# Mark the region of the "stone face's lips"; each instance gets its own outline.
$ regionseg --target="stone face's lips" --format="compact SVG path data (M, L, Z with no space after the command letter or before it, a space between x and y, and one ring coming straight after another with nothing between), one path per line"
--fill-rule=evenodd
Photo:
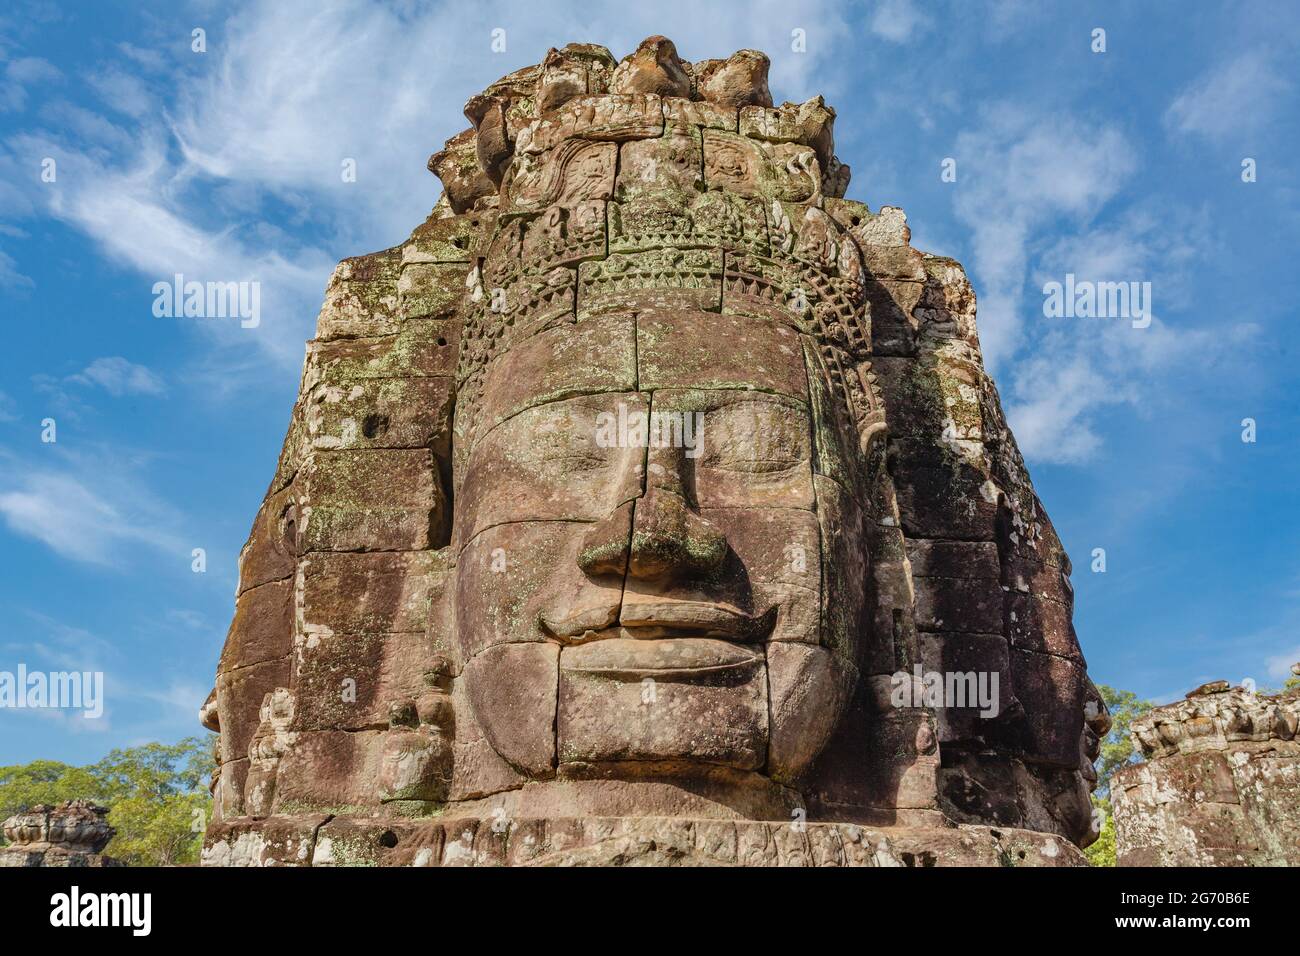
M611 638L577 646L564 648L559 665L561 670L634 680L650 677L662 678L749 669L759 666L764 660L761 655L734 643L708 638L670 638L650 640L631 638Z
M605 603L591 607L580 608L569 613L557 613L551 610L543 611L540 615L540 621L547 632L555 637L563 639L577 639L589 631L598 631L613 625L618 618L619 610L619 603Z
M563 613L546 609L540 615L541 624L551 636L567 641L584 642L611 636L655 639L690 636L713 637L742 642L761 640L770 632L774 617L770 613L756 617L725 603L682 599L660 596L649 597L630 593L625 594L621 609L616 604L604 603Z
M659 597L651 598L630 594L625 597L618 621L626 627L651 627L696 632L702 635L727 638L733 640L750 640L762 636L760 620L732 606L715 602L706 602Z

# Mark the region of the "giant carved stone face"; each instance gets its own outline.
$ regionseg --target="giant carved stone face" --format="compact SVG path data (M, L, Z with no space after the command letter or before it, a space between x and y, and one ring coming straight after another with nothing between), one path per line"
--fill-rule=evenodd
M273 859L302 860L302 850L278 836L295 831L325 859L376 825L379 845L414 859L522 859L605 844L621 860L624 836L710 859L834 858L841 839L830 821L898 825L930 838L962 823L1050 831L1081 843L1092 838L1091 763L1109 726L1073 631L1068 559L1037 498L980 357L973 291L958 263L913 249L904 213L844 199L849 170L834 156L834 112L819 98L774 106L759 52L686 64L665 37L650 37L620 62L600 47L574 43L495 83L465 106L471 124L428 161L445 189L431 215L400 246L343 261L331 279L277 471L243 553L236 610L203 722L221 736L211 848L234 861L260 832ZM928 676L997 676L1004 697L993 719L962 702L893 697ZM808 841L783 824L793 809L807 812ZM772 824L732 828L674 824L728 819ZM997 860L1001 836L980 843Z
M454 605L463 676L476 718L497 754L532 779L578 771L620 778L639 774L698 774L704 764L790 781L807 766L835 727L854 683L866 553L859 505L821 464L837 447L854 448L857 441L827 398L828 386L810 337L772 319L677 309L614 312L564 323L531 336L487 364L474 407L458 409L457 439L461 441L454 547L459 549Z

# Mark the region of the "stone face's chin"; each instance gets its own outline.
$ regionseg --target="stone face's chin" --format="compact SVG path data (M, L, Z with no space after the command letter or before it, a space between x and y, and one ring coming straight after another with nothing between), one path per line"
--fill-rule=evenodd
M667 760L710 763L742 770L761 770L782 782L793 780L815 757L838 722L858 674L823 647L782 642L751 647L709 638L666 636L658 639L612 638L563 649L560 656L559 751L561 763Z
M858 674L825 648L789 642L749 645L668 631L649 638L641 630L617 627L591 633L587 644L530 643L494 646L472 660L466 672L476 716L499 755L536 780L568 765L624 765L611 776L636 776L649 767L706 765L762 772L784 783L793 780L817 754L836 725Z
M628 761L677 761L712 764L742 770L760 770L766 762L769 730L766 665L762 651L711 638L671 637L659 639L614 638L562 649L560 656L557 734L560 763L612 763Z

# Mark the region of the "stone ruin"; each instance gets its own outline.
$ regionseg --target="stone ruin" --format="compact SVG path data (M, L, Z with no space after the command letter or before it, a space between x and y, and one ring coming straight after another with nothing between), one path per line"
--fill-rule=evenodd
M107 822L107 809L87 800L71 800L56 806L41 804L8 818L0 827L9 845L0 848L0 867L108 867L121 865L118 861L101 853L116 832Z
M903 211L844 199L850 171L833 153L834 111L819 98L773 106L761 52L689 64L664 37L651 37L620 62L601 46L572 44L492 84L464 108L471 125L428 161L445 188L431 214L400 246L342 261L330 281L278 466L242 556L235 613L202 722L220 735L207 865L694 864L787 865L1079 864L1096 831L1090 800L1098 742L1110 725L1075 638L1069 561L1034 491L980 356L973 292L959 263L912 249ZM964 695L977 679L994 692L992 708Z
M1125 767L1113 776L1111 786L1118 866L1300 866L1300 694L1300 687L1270 696L1217 681L1190 692L1185 699L1150 711L1131 722L1131 736L1146 762Z

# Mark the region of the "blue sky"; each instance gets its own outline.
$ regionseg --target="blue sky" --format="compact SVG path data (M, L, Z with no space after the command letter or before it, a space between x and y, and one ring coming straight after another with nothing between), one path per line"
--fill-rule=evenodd
M663 33L694 61L755 46L773 57L771 86L777 102L822 94L837 110L837 154L854 169L849 198L906 209L916 247L962 260L977 291L983 348L1038 490L1075 563L1076 624L1094 678L1163 701L1216 677L1278 685L1300 653L1300 547L1297 379L1300 222L1300 9L1289 3L874 2L628 3L95 2L56 4L12 1L0 19L0 498L0 670L104 670L106 716L0 709L0 765L43 757L85 763L116 747L198 733L196 710L210 687L233 605L236 557L274 468L325 283L336 260L401 242L436 201L440 185L424 168L427 156L465 125L460 106L473 91L569 41L601 42L621 58L646 35ZM243 329L235 319L154 318L152 285L179 272L194 278L261 282L261 325ZM1151 282L1154 321L1142 330L1121 319L1045 318L1042 286L1070 272L1080 279ZM1090 571L1092 549L1106 549L1106 573ZM207 572L192 572L192 549L206 549ZM56 420L57 442L41 442L44 418ZM1256 420L1257 441L1242 442L1242 419ZM1242 159L1255 159L1257 181L1242 182ZM343 160L356 160L357 182L342 183ZM193 29L206 30L206 53L191 50ZM1105 29L1106 52L1092 53L1094 28ZM944 159L956 160L956 182L940 179ZM792 30L806 31L806 51L791 50ZM491 52L495 28L505 29L506 51ZM55 160L56 181L42 181L44 159Z

